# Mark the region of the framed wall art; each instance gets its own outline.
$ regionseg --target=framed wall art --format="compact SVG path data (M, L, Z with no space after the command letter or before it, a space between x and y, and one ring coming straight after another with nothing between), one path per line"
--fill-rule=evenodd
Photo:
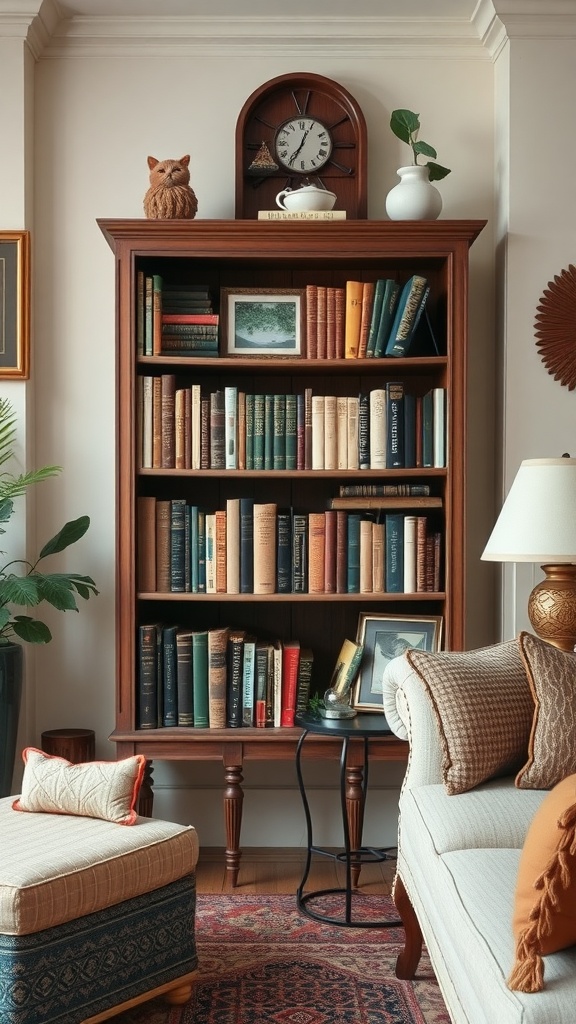
M305 342L305 288L290 289L222 288L220 294L221 356L248 358L300 358L304 356Z
M28 231L0 231L0 379L27 379L29 375L30 327L30 240Z
M443 621L441 616L396 616L373 613L360 613L356 640L365 646L359 673L353 688L352 703L356 709L384 713L382 701L382 675L387 664L395 657L400 655L409 648L431 651L438 651L440 647Z

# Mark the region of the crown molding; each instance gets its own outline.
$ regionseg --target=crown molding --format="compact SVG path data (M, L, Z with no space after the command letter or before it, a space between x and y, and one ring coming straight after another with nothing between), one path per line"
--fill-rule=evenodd
M281 16L264 19L252 16L223 18L165 16L143 17L100 17L86 16L63 19L57 24L42 57L47 58L83 57L194 56L256 56L283 55L299 57L303 55L324 56L329 46L330 57L441 57L445 59L486 59L487 55L470 18L330 17L332 18Z

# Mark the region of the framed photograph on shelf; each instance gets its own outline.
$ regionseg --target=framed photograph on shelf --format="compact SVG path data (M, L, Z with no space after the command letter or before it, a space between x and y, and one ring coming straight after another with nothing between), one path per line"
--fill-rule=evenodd
M305 353L305 288L288 289L222 288L220 292L220 304L221 356L248 358L302 358Z
M28 231L0 231L0 379L26 379L29 375L30 324L30 239Z
M373 613L360 613L356 640L364 645L364 652L359 672L353 689L352 704L358 710L384 713L382 701L382 676L387 663L410 647L427 651L438 651L440 647L443 621L441 616L396 616Z

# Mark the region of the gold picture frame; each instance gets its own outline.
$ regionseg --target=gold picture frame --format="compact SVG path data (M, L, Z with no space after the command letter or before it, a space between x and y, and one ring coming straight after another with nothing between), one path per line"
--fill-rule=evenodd
M220 288L220 356L241 358L298 359L305 357L305 302L306 290L302 288Z
M439 651L442 637L443 620L442 616L409 616L372 613L360 613L356 640L364 645L364 649L360 670L353 687L352 704L356 709L384 714L381 680L384 669L387 663L408 648L430 651Z
M28 231L0 231L0 379L27 379L29 375L30 347L30 237Z

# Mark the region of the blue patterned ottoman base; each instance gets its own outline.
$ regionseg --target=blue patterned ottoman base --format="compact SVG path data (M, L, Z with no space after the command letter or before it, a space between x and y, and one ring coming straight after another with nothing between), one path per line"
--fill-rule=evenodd
M197 963L195 940L195 875L188 875L169 885L107 909L44 931L25 936L0 935L0 1021L4 1024L76 1024L195 970Z

